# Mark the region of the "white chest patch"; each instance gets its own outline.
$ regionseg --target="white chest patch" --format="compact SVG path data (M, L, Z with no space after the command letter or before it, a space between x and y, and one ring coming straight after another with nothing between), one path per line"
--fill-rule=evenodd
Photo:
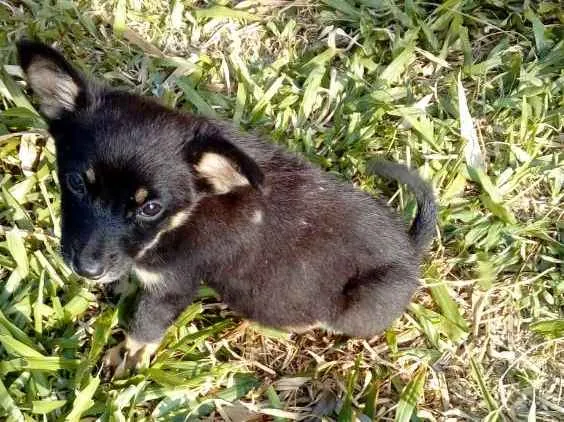
M138 266L134 266L133 271L140 282L143 286L148 289L155 290L165 283L165 280L162 274L157 272L154 272Z

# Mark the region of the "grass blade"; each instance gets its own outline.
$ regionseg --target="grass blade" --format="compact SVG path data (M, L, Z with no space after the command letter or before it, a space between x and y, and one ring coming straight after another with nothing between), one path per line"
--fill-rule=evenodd
M529 8L527 8L524 13L525 18L532 23L535 42L536 49L539 55L542 55L545 51L548 45L548 41L545 36L545 26L536 14Z
M534 332L540 334L549 339L555 339L564 337L564 318L558 318L560 319L545 320L532 323L529 328Z
M75 375L75 385L80 386L86 373L95 365L102 353L103 348L107 343L110 336L112 328L118 323L118 308L108 308L98 317L94 325L94 333L90 350L86 359L82 362Z
M91 400L98 387L100 380L98 377L91 377L87 385L76 397L73 403L73 407L70 413L66 416L65 421L68 422L79 422L81 415L89 409L95 403Z
M8 416L8 421L20 422L24 422L25 420L24 416L6 389L5 385L3 383L0 379L0 405L6 412Z
M6 374L12 372L18 372L26 370L33 370L51 372L55 372L59 370L73 370L77 368L80 362L78 359L67 359L59 357L47 356L35 357L37 356L30 356L28 357L15 359L8 361L4 361L0 363L0 369L3 374Z
M475 381L477 382L479 391L481 392L482 397L486 402L491 412L496 412L499 407L494 398L492 394L489 390L484 379L482 368L480 364L475 361L474 357L470 358L471 369L472 369L471 373Z
M396 410L394 421L397 422L409 422L415 410L418 400L422 397L424 385L426 381L427 373L427 366L422 366L415 374L414 378L407 384L400 395L400 401Z
M323 0L323 4L324 3L333 8L340 11L354 20L358 20L361 15L361 11L353 7L349 2L340 0Z
M416 58L415 53L415 45L409 45L386 67L380 75L380 79L387 82L391 84L399 81L407 68Z
M346 388L346 395L343 404L339 413L338 422L349 422L353 420L353 412L352 403L354 392L354 388L358 374L358 371L360 363L360 359L358 357L355 362L355 366L350 370L348 377Z
M6 234L8 250L9 250L17 265L17 270L20 274L20 277L23 278L27 277L29 270L29 263L25 246L22 238L20 233L16 230L12 230Z
M114 15L113 28L116 34L119 36L123 35L124 32L127 26L126 24L127 8L127 0L117 0L114 11Z
M12 218L17 226L18 228L26 230L33 230L34 225L28 213L22 206L10 193L5 186L2 186L2 193L5 203L13 210Z
M32 401L32 413L37 414L47 414L59 409L64 406L67 402L64 400L44 400L40 401Z
M468 332L468 324L461 314L458 306L452 298L452 294L451 292L444 283L439 282L439 280L433 280L431 286L429 286L433 298L441 310L443 315L463 330Z
M256 120L260 117L261 113L265 107L269 104L271 100L278 92L284 81L285 77L286 76L282 75L275 80L267 90L262 98L258 101L254 107L251 112L251 120Z
M86 289L82 288L64 305L63 310L64 313L67 318L72 319L76 318L84 313L90 307L91 303L95 302L96 300L95 296Z
M0 333L4 334L8 334L8 333L20 342L31 348L37 348L41 349L41 347L38 347L37 342L34 342L24 331L19 328L14 324L6 317L2 311L0 311Z
M318 97L317 96L318 91L326 71L324 67L317 66L310 72L304 84L304 91L303 98L301 106L301 111L304 118L307 119L313 110Z
M461 137L466 141L464 152L467 165L473 168L484 168L484 160L480 145L478 141L477 133L475 128L474 123L469 111L464 88L462 84L460 74L458 76L458 86L457 84L458 93L460 128Z
M41 358L45 357L41 353L29 346L19 341L12 337L5 335L0 335L0 342L4 347L9 354L19 357Z
M36 116L38 121L40 121L39 114L36 110L31 104L18 86L12 78L7 73L0 69L0 95L5 97L11 101L18 107L24 108L32 112L34 116Z
M197 91L193 87L187 78L180 78L176 80L176 84L181 88L184 93L184 97L197 108L198 112L209 117L217 117L216 113Z
M272 385L267 388L267 389L265 393L269 401L272 408L275 409L283 409L283 405L280 399L273 386ZM283 422L288 420L287 418L281 417L275 417L272 419L276 422Z

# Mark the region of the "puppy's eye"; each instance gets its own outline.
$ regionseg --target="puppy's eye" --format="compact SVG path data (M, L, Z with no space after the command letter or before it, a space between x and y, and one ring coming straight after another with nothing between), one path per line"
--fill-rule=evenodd
M85 184L82 177L79 173L70 173L66 175L66 182L67 186L71 192L78 196L82 196L86 193L86 189Z
M147 202L138 209L138 215L143 218L149 220L154 219L160 215L163 209L162 205L156 200L152 200Z

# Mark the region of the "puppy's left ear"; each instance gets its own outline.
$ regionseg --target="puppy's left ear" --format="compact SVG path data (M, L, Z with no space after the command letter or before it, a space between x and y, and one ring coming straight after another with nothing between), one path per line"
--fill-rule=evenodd
M213 193L220 194L226 193L236 188L249 185L260 191L264 181L264 174L258 165L250 156L220 133L216 128L212 128L207 126L200 129L193 139L187 143L185 151L188 162L192 165L197 175Z
M29 86L40 99L41 111L48 119L56 119L67 113L75 112L79 106L84 104L87 97L87 85L83 77L59 52L45 44L38 42L26 40L17 41L17 47L20 65L26 75Z

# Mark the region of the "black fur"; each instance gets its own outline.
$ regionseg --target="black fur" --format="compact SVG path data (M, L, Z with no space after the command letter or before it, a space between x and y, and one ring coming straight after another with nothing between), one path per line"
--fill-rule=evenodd
M64 108L48 121L56 143L62 199L62 249L65 260L76 268L92 265L103 268L102 282L114 280L134 269L146 284L131 329L131 336L141 341L158 341L167 327L191 301L200 280L208 282L231 308L265 325L302 328L318 323L352 336L371 336L378 333L402 313L417 285L419 263L423 249L433 237L436 209L431 188L402 165L383 162L368 165L371 172L395 178L413 188L419 205L418 215L408 234L402 220L384 204L280 148L238 131L222 122L171 110L149 99L108 88L87 80L54 50L42 44L27 41L18 43L20 62L29 79L32 62L38 58L53 60L54 84L74 82L68 92L79 92L74 109ZM205 153L221 155L249 182L217 195L198 166ZM165 210L156 221L139 220L135 193L141 187L148 191L147 200L158 200ZM65 182L71 172L86 178L90 168L96 181L84 185L87 193L77 195ZM190 215L173 228L171 221L184 211Z

